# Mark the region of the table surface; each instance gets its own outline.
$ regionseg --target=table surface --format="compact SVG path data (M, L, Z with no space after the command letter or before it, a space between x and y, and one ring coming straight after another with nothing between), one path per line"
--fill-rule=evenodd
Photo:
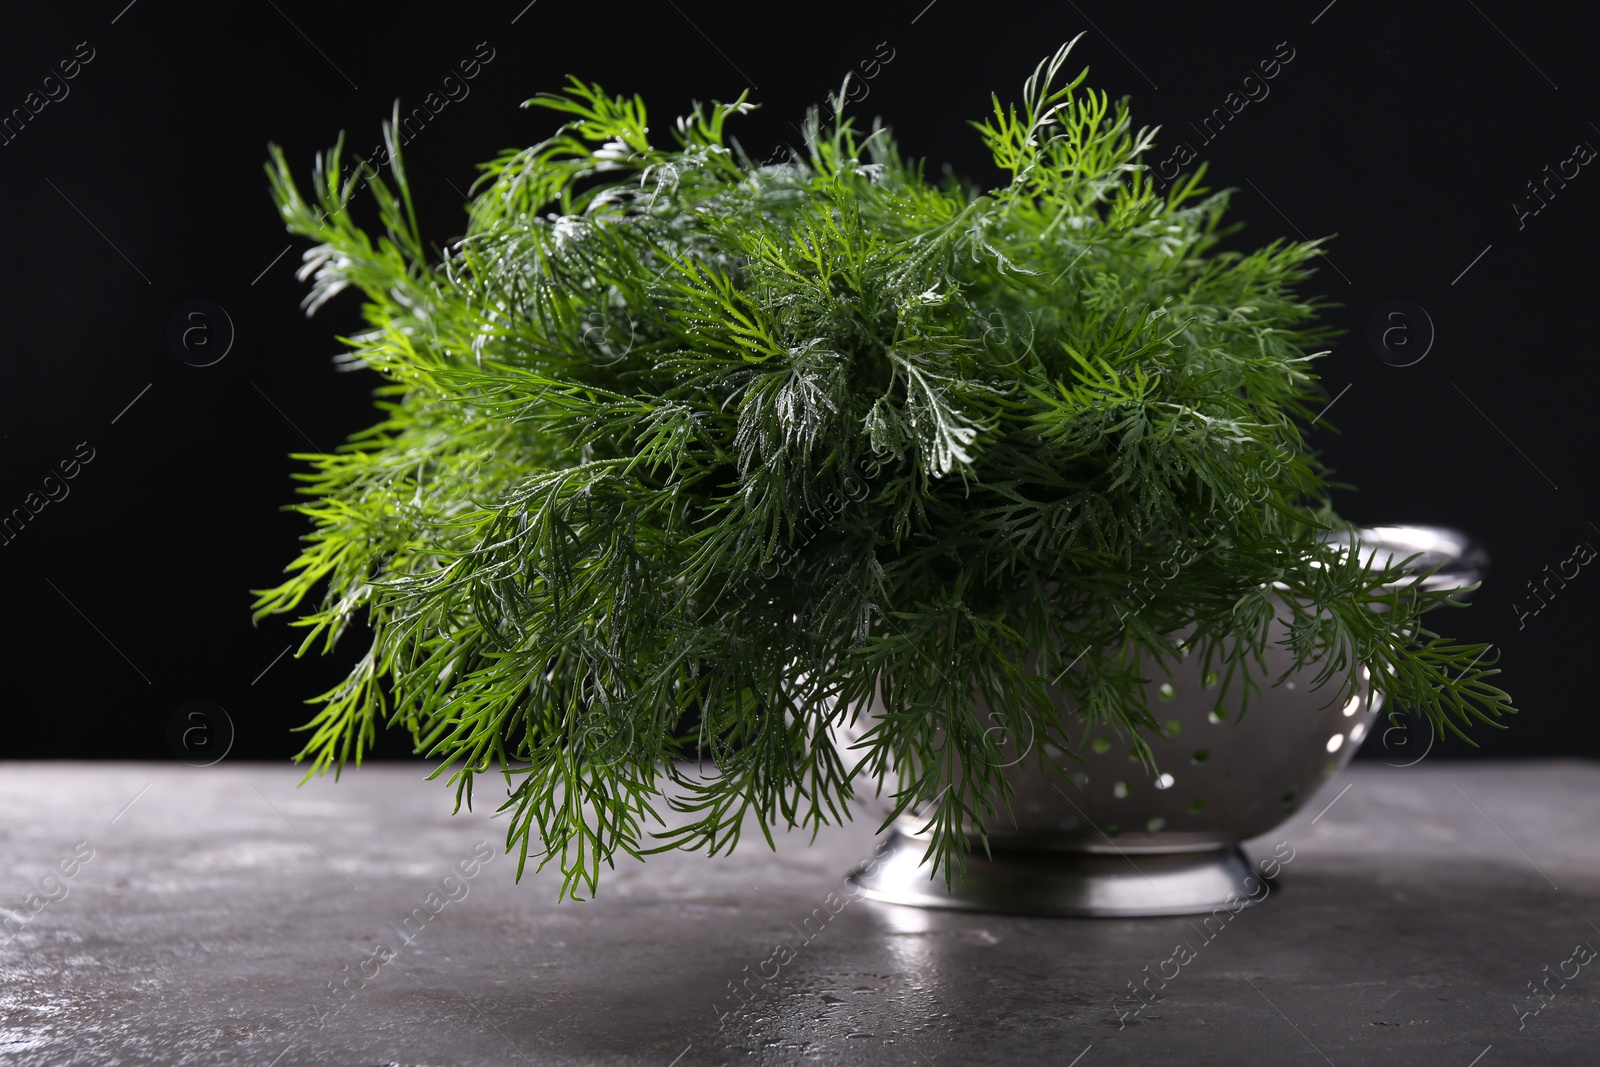
M1468 765L1433 761L1406 768L1356 764L1278 832L1246 845L1257 859L1294 850L1271 897L1216 932L1187 919L1036 919L905 908L846 898L840 875L872 852L874 820L780 840L773 854L752 835L732 858L674 854L618 863L595 901L558 903L549 872L514 882L514 860L502 854L505 821L488 810L450 815L454 792L415 765L378 765L298 786L299 770L278 765L0 764L0 921L0 1063L65 1064L415 1065L833 1063L954 1065L967 1063L1420 1065L1593 1064L1600 1062L1600 966L1574 962L1576 945L1600 945L1600 764L1572 760ZM1139 1009L1129 986L1155 973L1153 1002ZM742 1008L729 984L773 971L747 985ZM474 877L445 880L464 861Z

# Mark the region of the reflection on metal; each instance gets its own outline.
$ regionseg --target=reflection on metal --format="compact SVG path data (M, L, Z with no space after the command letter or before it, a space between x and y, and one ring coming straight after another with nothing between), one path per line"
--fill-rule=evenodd
M1046 916L1125 917L1208 913L1218 909L1236 910L1258 904L1270 894L1265 880L1251 869L1238 846L1169 853L1145 854L1081 854L1041 851L997 851L990 857L968 854L964 877L955 878L947 889L943 877L920 864L924 845L908 835L897 834L870 877L857 870L847 880L867 897L893 904Z

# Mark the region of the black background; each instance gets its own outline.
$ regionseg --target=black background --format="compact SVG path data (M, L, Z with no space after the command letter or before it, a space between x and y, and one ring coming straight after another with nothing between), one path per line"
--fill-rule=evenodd
M365 647L356 633L330 657L277 658L298 637L283 618L251 625L249 589L275 584L307 522L279 509L292 498L290 451L330 447L371 420L372 375L335 371L336 335L359 325L358 298L349 294L306 321L295 271L305 243L288 239L271 205L262 168L269 141L283 145L301 177L342 129L364 155L397 96L412 107L476 52L493 58L405 147L425 233L437 245L459 234L474 163L549 135L557 117L516 105L576 74L613 92L644 94L659 131L692 100L731 99L747 87L761 107L732 130L757 159L792 141L803 112L862 62L892 50L856 113L884 116L907 152L988 182L996 177L966 120L984 116L992 91L1011 102L1037 61L1084 29L1069 70L1091 67L1089 85L1132 98L1135 124L1164 127L1153 163L1184 139L1210 163L1210 185L1238 187L1233 216L1249 223L1238 244L1338 233L1314 287L1342 305L1331 317L1349 332L1317 366L1336 404L1315 439L1342 478L1362 487L1337 501L1358 522L1431 522L1465 529L1488 544L1494 567L1473 608L1437 622L1447 633L1503 648L1501 680L1523 710L1506 731L1477 730L1483 756L1600 754L1587 666L1594 653L1586 602L1600 593L1600 576L1581 571L1534 616L1525 585L1600 537L1600 511L1590 499L1600 163L1590 163L1520 223L1514 204L1583 142L1600 147L1592 42L1573 7L1483 0L1400 8L1372 0L1253 5L1024 4L949 0L772 7L690 0L601 5L519 0L454 6L254 0L232 5L113 0L104 3L8 5L0 45L0 115L20 106L85 41L94 58L0 150L4 221L0 512L10 512L85 441L95 457L0 553L5 716L0 757L169 758L168 719L191 699L224 707L237 730L233 759L292 755L305 699L333 685ZM1438 337L1422 362L1399 368L1377 359L1364 338L1373 309L1402 298L1427 309ZM237 333L226 359L203 369L180 362L166 341L168 319L191 299L223 306ZM1192 129L1267 59L1292 48L1293 60L1208 145ZM1440 742L1437 755L1469 755L1464 744Z

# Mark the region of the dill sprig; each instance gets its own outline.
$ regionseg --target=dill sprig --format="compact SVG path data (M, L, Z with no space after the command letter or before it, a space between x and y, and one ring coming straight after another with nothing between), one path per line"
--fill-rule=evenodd
M304 256L308 314L350 286L364 294L367 329L348 339L347 363L377 372L382 420L332 453L305 454L301 511L314 525L284 584L258 593L257 614L302 611L303 646L331 651L352 620L364 616L373 642L305 728L311 774L360 761L379 724L403 726L468 804L477 775L504 776L509 850L560 866L564 896L595 892L600 865L669 848L732 850L744 828L813 828L845 820L862 779L887 781L897 809L928 813L932 854L952 870L970 829L1008 817L1002 736L977 701L1027 719L1040 767L1069 760L1086 724L1110 724L1148 756L1143 682L1188 653L1259 688L1275 617L1287 622L1298 664L1318 664L1331 701L1346 699L1365 665L1391 698L1452 731L1512 710L1481 644L1453 644L1421 625L1423 612L1455 601L1329 543L1328 477L1301 430L1324 397L1310 365L1331 333L1294 289L1311 276L1321 243L1276 241L1248 255L1220 249L1229 194L1202 187L1204 168L1157 194L1140 160L1156 134L1132 126L1126 102L1060 79L1070 42L1033 71L1020 101L973 124L1008 180L986 192L954 178L931 183L878 122L861 134L835 95L830 126L809 110L802 146L786 162L758 165L724 129L750 102L695 104L658 145L643 103L577 80L527 102L564 116L553 137L482 165L464 238L431 255L418 228L394 122L386 125L391 181L365 166L341 182L341 142L317 161L308 200L276 145L267 172L288 230L316 243ZM383 232L364 232L346 208L359 185L371 190ZM840 751L837 729L857 717L872 727L854 753Z

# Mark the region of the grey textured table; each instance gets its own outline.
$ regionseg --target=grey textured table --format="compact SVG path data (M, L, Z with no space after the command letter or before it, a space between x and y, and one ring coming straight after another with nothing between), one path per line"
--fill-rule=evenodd
M825 834L813 845L796 833L771 854L752 839L732 859L674 855L618 865L594 902L557 904L548 874L513 883L514 862L499 852L504 823L486 812L450 816L451 793L413 767L377 766L296 788L297 771L279 766L0 764L0 977L0 1061L28 1064L586 1064L837 1063L953 1065L966 1063L1472 1065L1600 1063L1600 963L1572 963L1576 944L1600 945L1600 765L1570 761L1468 767L1432 761L1408 769L1357 765L1279 832L1246 847L1257 858L1294 850L1270 900L1211 928L1187 919L1043 920L904 909L841 897L840 873L872 852L871 819ZM1154 1002L1139 1009L1129 986L1157 971ZM751 978L739 1011L729 983L777 971L770 983ZM1171 963L1178 942L1192 949L1187 963Z

